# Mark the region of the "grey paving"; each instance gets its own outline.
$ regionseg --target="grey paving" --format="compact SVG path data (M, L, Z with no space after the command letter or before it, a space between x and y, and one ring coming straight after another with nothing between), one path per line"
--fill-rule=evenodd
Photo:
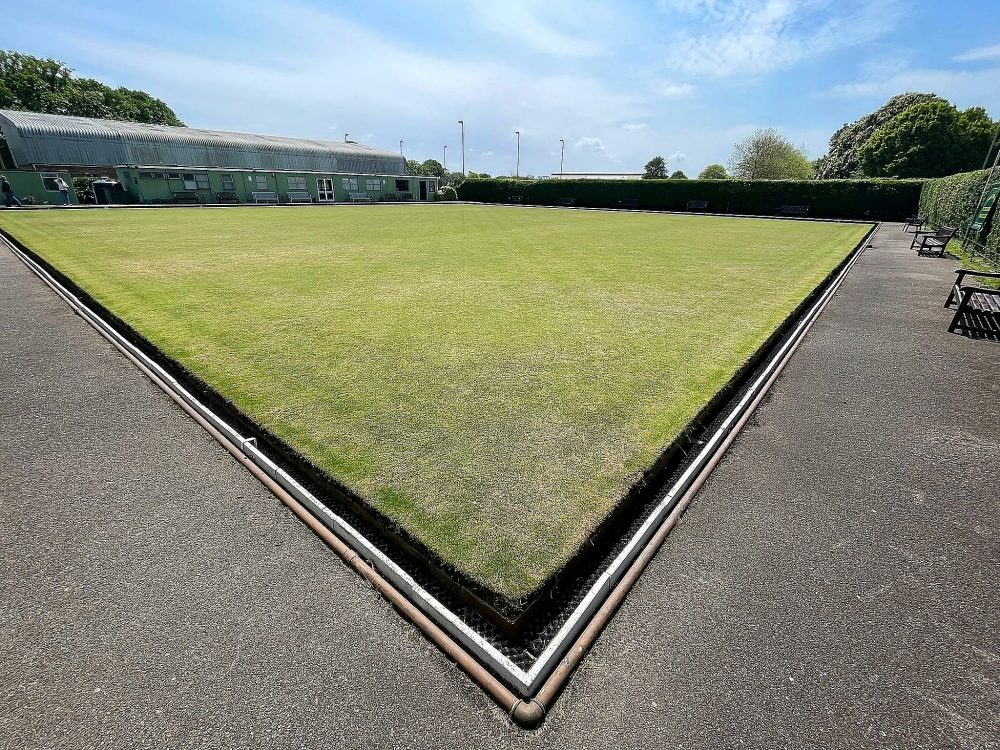
M367 747L1000 748L1000 505L999 345L945 333L950 314L940 307L956 264L911 255L896 228L886 228L850 275L773 390L584 663L540 731L524 732L509 725L502 713L159 392L5 251L0 255L0 748L178 747L231 748Z

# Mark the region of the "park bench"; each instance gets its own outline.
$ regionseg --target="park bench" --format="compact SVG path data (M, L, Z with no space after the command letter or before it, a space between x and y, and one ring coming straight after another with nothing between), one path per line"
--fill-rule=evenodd
M576 206L576 198L562 198L559 205L567 207L572 207Z
M388 192L383 195L382 200L386 202L399 202L401 199L399 193L392 192Z
M372 202L372 197L367 193L357 192L349 193L349 198L350 202L365 202L369 203Z
M239 196L234 192L220 192L215 194L215 202L221 204L239 204Z
M400 192L398 194L399 200L404 201L410 201L414 200L414 194L411 192Z
M251 197L255 203L279 203L277 193L269 191L261 191L259 192L252 192Z
M625 198L618 201L618 205L620 208L633 209L637 209L639 206L639 198Z
M966 276L1000 280L1000 273L990 273L961 269L956 272L956 280L946 302L945 308L957 303L957 308L948 332L954 332L960 330L981 333L1000 338L1000 290L962 284Z
M523 197L520 195L511 195L508 199L509 203L514 204L521 204L523 201Z
M200 203L200 198L196 192L177 192L172 195L173 204L196 204Z
M957 230L952 227L944 226L936 230L929 231L917 230L911 244L911 249L915 249L919 255L934 255L942 257L948 244Z
M313 201L311 194L306 191L289 191L287 194L288 203L312 203Z
M777 214L788 215L797 215L804 216L808 214L810 207L809 205L781 205L777 210Z
M687 211L703 211L707 210L710 201L704 200L687 200Z
M928 216L919 214L907 218L903 228L904 232L907 232L912 226L918 232L928 220Z

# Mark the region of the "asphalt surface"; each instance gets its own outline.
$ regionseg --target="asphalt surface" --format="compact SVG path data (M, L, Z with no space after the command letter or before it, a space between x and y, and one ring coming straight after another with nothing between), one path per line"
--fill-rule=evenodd
M537 732L520 730L170 401L10 255L0 249L0 748L427 748L564 747L589 748L1000 748L1000 414L1000 345L946 333L950 313L942 309L955 262L916 257L895 227L887 227L857 264L749 425L706 485Z

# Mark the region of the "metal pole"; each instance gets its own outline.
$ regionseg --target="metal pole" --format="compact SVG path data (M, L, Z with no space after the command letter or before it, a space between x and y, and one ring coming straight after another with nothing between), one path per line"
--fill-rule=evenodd
M516 138L516 158L515 177L519 177L519 148L520 134L519 130L515 130Z
M459 119L458 124L460 125L461 135L461 155L462 171L463 177L465 174L465 157L464 134L464 121Z
M447 150L448 146L444 144L443 157L443 167L444 171L447 171Z
M399 142L400 151L401 157L405 158L404 154L403 153L403 147L404 141L401 139Z
M349 140L349 133L345 133L345 137L344 138L345 142L348 142Z
M560 139L561 146L560 165L560 178L564 177L563 176L564 155L565 143L565 139Z

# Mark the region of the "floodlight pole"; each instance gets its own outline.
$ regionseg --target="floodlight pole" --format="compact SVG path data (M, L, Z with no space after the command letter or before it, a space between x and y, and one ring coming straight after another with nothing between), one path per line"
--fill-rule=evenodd
M465 162L464 127L464 120L459 120L458 123L460 125L461 137L461 155L462 171L463 177L465 174Z
M403 147L404 141L401 139L399 142L400 154L405 160L405 157L403 153Z
M443 167L444 171L447 171L447 150L448 146L444 144L443 155Z
M345 133L344 139L346 143L347 142L349 141L349 133Z
M519 178L519 163L520 141L520 130L515 130L516 138L516 157L515 176Z
M563 176L564 155L565 143L565 139L560 139L561 146L560 159L560 177L562 180Z

